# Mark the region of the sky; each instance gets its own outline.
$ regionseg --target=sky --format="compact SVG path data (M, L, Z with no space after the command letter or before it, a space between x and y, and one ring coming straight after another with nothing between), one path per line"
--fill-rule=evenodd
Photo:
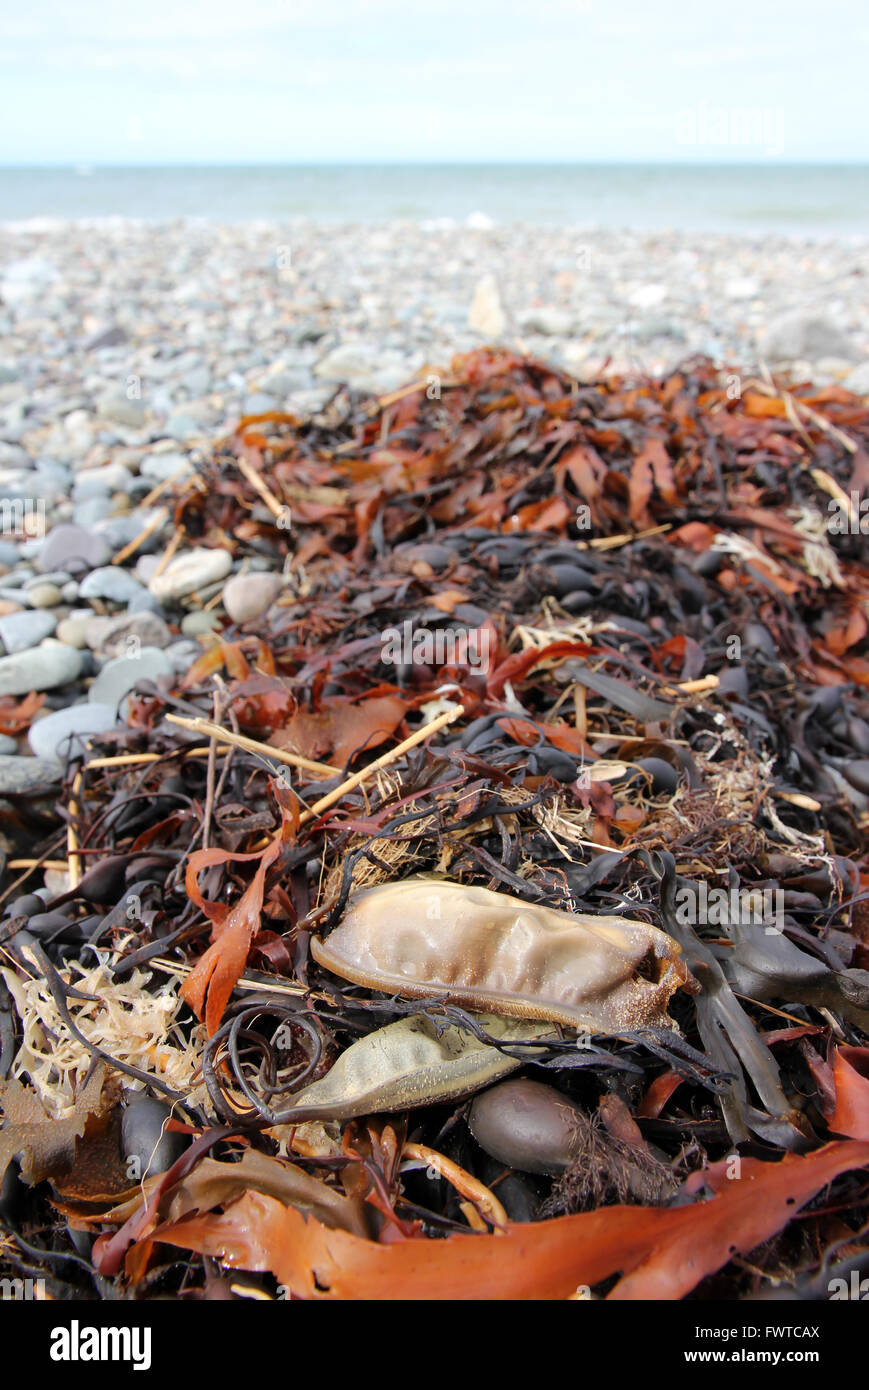
M35 0L3 18L0 48L0 164L90 164L527 161L758 162L863 161L869 158L869 13L863 0L726 0L716 5L697 0L212 0L132 0Z

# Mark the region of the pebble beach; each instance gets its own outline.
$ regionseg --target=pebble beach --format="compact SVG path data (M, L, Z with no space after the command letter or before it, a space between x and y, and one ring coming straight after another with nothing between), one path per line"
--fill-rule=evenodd
M265 610L275 597L277 577L264 571L235 574L229 553L181 549L155 578L173 527L159 511L159 486L195 467L197 453L241 416L285 408L303 417L321 411L340 386L387 394L429 369L447 368L453 355L493 342L547 359L584 382L606 373L664 373L699 353L742 375L770 368L869 394L869 241L497 226L480 213L461 225L439 221L325 226L305 221L239 223L38 220L0 226L0 495L4 510L0 555L0 696L46 695L27 739L0 734L0 796L57 781L69 740L110 728L138 679L182 674L202 651L199 639L225 616L236 623ZM112 563L150 527L151 531L124 563Z

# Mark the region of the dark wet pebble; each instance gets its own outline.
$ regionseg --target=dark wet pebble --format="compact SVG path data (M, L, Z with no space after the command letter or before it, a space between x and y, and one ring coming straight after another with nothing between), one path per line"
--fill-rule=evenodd
M7 915L11 917L20 916L31 917L35 914L43 912L45 907L43 899L35 894L26 894L14 899L7 910Z
M652 780L652 790L655 794L675 792L678 786L679 776L678 771L669 763L660 758L651 757L639 760L637 766L650 775Z
M559 1174L570 1165L576 1148L578 1107L568 1098L551 1087L528 1079L504 1081L477 1096L469 1111L468 1124L475 1139L490 1156L512 1168L534 1173Z
M164 1131L171 1114L169 1107L161 1101L143 1093L128 1094L121 1122L121 1143L123 1158L133 1172L135 1180L166 1171L188 1147L189 1140L186 1136Z
M855 752L869 756L869 723L858 717L851 717L847 722L847 738Z
M593 581L591 576L579 566L574 564L556 564L546 566L553 586L553 592L559 597L578 590L589 591L593 588Z
M586 610L595 604L595 595L588 591L577 589L563 596L559 601L568 613L575 614Z
M869 795L869 758L843 762L842 771L844 776L852 786L862 793Z

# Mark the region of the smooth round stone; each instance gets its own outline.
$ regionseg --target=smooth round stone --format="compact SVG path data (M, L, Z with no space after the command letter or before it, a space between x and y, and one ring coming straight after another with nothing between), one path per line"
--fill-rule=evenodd
M280 403L273 395L263 392L254 392L245 397L243 405L243 414L248 415L263 414L274 411L280 408Z
M139 507L152 490L153 484L148 478L136 476L132 478L130 483L126 489L126 494L132 503L134 507ZM153 540L153 536L149 539Z
M137 539L147 522L147 514L130 512L125 514L110 516L96 524L94 531L109 548L109 554Z
M105 519L111 515L112 505L110 498L106 495L101 495L77 502L73 510L73 523L83 528L88 528Z
M181 675L185 674L193 663L202 655L202 650L197 641L190 639L177 641L165 649L165 654L169 659L176 674Z
M144 585L148 585L160 562L160 556L153 554L140 554L136 562L134 572L137 579ZM151 594L152 601L157 602Z
M198 548L175 557L161 574L152 577L148 586L151 594L162 602L175 601L194 593L204 586L222 580L231 571L232 561L228 552L222 549Z
M76 650L61 643L50 640L40 646L0 658L0 695L22 695L34 691L46 691L66 684L78 678L81 668L81 657Z
M846 778L855 789L869 796L869 759L857 759L844 764L842 769Z
M133 656L138 648L145 647L166 648L173 639L168 627L162 618L150 612L145 612L126 614L110 619L104 633L99 647L110 656Z
M65 569L76 568L80 571L103 565L111 557L108 547L99 536L79 526L71 524L61 524L52 528L42 543L36 564L43 574L59 568Z
M194 610L184 615L180 625L182 635L191 638L206 635L216 630L220 625L220 616L213 610Z
M26 793L37 788L51 785L60 781L60 767L55 761L43 758L0 754L0 794Z
M652 793L657 794L664 793L671 794L677 790L679 778L678 771L669 763L662 759L655 757L649 757L639 761L637 766L643 769L652 778Z
M108 705L115 711L124 698L142 680L152 681L163 675L173 674L172 662L165 652L156 648L144 647L137 656L120 656L108 661L93 682L88 693L89 702Z
M17 753L18 749L17 740L9 735L4 734L0 734L0 754L7 755L13 755Z
M51 613L41 610L34 612L24 611L0 618L0 638L8 654L26 651L54 633L57 626L57 620Z
M33 576L25 581L24 588L28 590L42 583L50 583L56 585L59 589L73 578L67 570L54 570L49 572Z
M153 484L165 481L176 476L181 477L193 470L193 465L187 456L178 452L168 452L161 454L152 454L143 458L140 465L140 473L143 478L151 480Z
M72 497L75 502L84 501L113 493L125 491L133 476L128 469L120 464L108 464L98 468L86 469L78 471L72 493Z
M54 607L61 603L63 597L61 588L52 583L45 582L35 584L27 588L24 592L26 598L33 608L40 609L46 609Z
M44 460L39 463L34 471L34 477L37 481L39 487L45 489L46 492L54 492L65 495L69 492L71 486L72 474L69 467L54 460Z
M231 576L224 585L222 595L223 604L227 614L234 624L241 624L262 616L271 606L283 589L283 581L278 573L248 573Z
M121 1119L121 1147L125 1164L134 1159L136 1180L164 1172L177 1160L188 1146L189 1140L183 1135L168 1131L166 1127L171 1115L170 1109L162 1102L144 1093L129 1094Z
M547 1085L526 1079L504 1081L476 1096L469 1112L468 1122L475 1139L490 1156L512 1168L535 1173L556 1174L565 1170L571 1163L576 1144L579 1109L569 1098Z
M166 435L181 442L185 442L196 439L203 433L203 426L192 416L186 413L181 412L174 414L168 419L164 428Z
M77 602L79 595L79 584L74 580L70 580L61 587L61 595L64 602L71 604Z
M44 911L44 901L35 893L21 895L12 901L7 911L10 917L19 916L31 917Z
M109 395L100 401L97 408L99 415L106 419L132 429L142 429L146 422L146 413L144 405L137 399L129 399L118 391Z
M25 584L34 577L32 571L28 565L23 567L19 567L3 577L3 587L8 590L19 589L23 590Z
M162 606L157 599L150 594L147 589L143 589L128 601L127 608L128 614L153 613L160 617L164 616Z
M57 623L57 638L68 646L81 649L87 645L86 640L87 625L91 621L90 617L71 616L70 616Z
M82 747L88 736L105 732L115 726L117 713L110 706L91 702L71 706L34 721L29 731L28 740L33 753L38 757L46 760L57 759L65 761L71 752L76 752Z
M79 597L88 599L96 598L109 600L118 603L126 603L141 591L141 587L131 573L116 566L105 566L94 570L82 580L79 586Z
M105 636L111 622L109 616L97 615L88 620L85 629L85 639L87 647L93 651L98 651L102 649Z

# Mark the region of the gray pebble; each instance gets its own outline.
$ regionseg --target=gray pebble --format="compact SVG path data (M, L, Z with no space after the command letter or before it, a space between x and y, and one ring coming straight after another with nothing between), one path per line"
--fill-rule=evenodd
M109 705L115 710L127 694L134 689L139 682L145 680L152 681L163 675L173 674L173 665L166 653L160 649L144 647L137 656L121 656L112 659L105 664L91 686L88 695L89 702Z
M81 470L76 476L72 492L72 501L81 502L126 490L132 476L129 470L121 464L107 464L98 468Z
M6 540L0 540L0 564L12 566L18 564L19 554L18 546L13 542Z
M152 454L144 457L140 465L140 473L143 478L150 480L152 486L176 475L182 476L192 471L193 466L187 456L178 452L169 452L160 454Z
M230 572L232 565L231 557L226 550L197 548L174 557L162 573L153 577L149 584L150 592L161 601L176 601L193 593L212 583L222 580Z
M116 393L103 398L98 405L98 413L104 418L133 429L140 429L146 424L146 411L140 400L130 399L120 393Z
M165 654L171 662L174 672L179 675L186 673L192 664L202 653L202 649L196 641L192 640L176 641L165 649Z
M234 575L227 580L222 591L223 604L227 614L233 623L240 624L262 616L277 598L284 586L281 576L275 573L251 573Z
M22 695L34 690L43 691L56 688L77 679L81 670L81 658L78 652L62 643L51 640L38 647L0 658L0 695Z
M127 607L128 614L151 613L163 617L163 609L160 603L148 590L143 588L139 593L134 595L128 602Z
M196 637L210 633L219 628L221 620L219 614L214 610L196 609L184 615L180 625L182 635L186 637Z
M141 591L141 586L130 572L116 566L106 566L95 569L81 581L78 595L82 598L94 598L107 599L117 603L126 603Z
M243 405L243 415L255 415L267 413L279 409L279 402L272 395L262 392L254 392L245 397Z
M28 587L23 591L27 601L34 609L47 609L57 606L62 600L62 590L56 585L49 582L41 582Z
M33 753L39 758L46 760L57 759L64 760L69 752L77 752L84 746L87 736L104 732L115 726L117 713L110 706L92 702L87 702L62 709L32 723L29 731L28 740Z
M29 612L25 611L0 618L0 637L7 653L12 654L25 651L36 646L45 638L53 634L57 626L57 619L47 611Z
M5 794L25 793L40 787L49 786L60 781L60 769L58 764L50 759L0 754L0 793Z
M203 432L202 425L192 416L181 411L170 416L166 423L164 430L166 435L181 442L185 442L198 438Z
M169 629L162 618L150 612L129 613L110 619L104 632L100 646L109 656L134 655L136 644L140 647L166 648L172 639Z
M90 616L86 617L76 614L70 616L60 621L57 626L57 636L59 640L72 647L80 649L86 646L86 638L87 626L90 620Z
M111 515L112 504L107 494L88 498L87 500L78 502L73 510L73 524L86 529L105 519Z
M77 525L61 524L53 528L45 538L40 549L37 564L41 571L48 572L59 567L81 571L103 565L110 557L111 552L105 542L97 535Z

